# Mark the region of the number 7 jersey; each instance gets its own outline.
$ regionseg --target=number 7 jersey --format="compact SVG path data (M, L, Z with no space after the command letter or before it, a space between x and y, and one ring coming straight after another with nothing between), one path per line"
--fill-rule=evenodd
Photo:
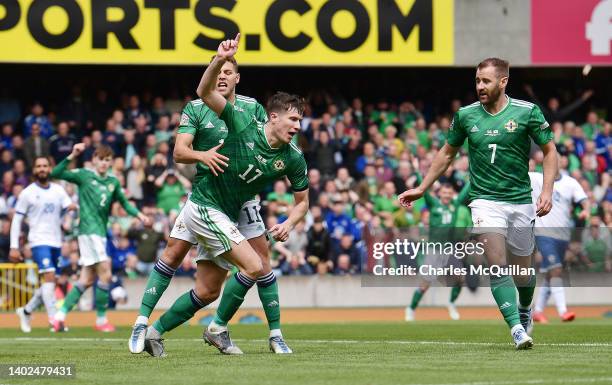
M228 128L228 134L219 152L229 158L228 167L218 176L214 176L208 171L196 185L190 199L200 205L214 208L223 212L233 220L237 221L242 204L264 189L273 182L287 176L294 191L305 191L308 187L307 166L303 154L293 142L274 149L269 144L264 132L264 122L260 121L250 112L238 105L232 105L228 101L220 117L226 124Z
M539 107L531 103L507 97L507 105L495 115L489 114L479 101L458 110L448 131L448 144L457 148L468 138L469 169L471 186L469 200L480 199L517 204L532 204L530 179L528 174L531 139L538 145L543 145L552 140L553 134Z

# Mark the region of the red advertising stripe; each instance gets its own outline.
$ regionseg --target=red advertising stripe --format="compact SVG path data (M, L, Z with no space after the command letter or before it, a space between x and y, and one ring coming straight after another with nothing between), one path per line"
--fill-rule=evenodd
M532 36L531 55L533 64L561 65L566 64L580 65L585 64L612 64L612 0L531 0L531 32Z

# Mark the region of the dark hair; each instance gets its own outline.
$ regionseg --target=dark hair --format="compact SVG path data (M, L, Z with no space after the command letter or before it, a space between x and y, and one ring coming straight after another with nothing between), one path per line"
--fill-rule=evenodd
M230 58L225 61L231 62L234 66L234 71L238 73L239 71L239 67L237 62L234 56ZM209 63L213 63L212 62L216 57L216 55L213 55Z
M114 153L111 147L107 145L101 145L94 151L93 155L94 159L96 157L104 159L104 158L109 157L113 157Z
M33 162L33 164L34 166L39 159L43 159L47 161L49 164L50 165L52 164L50 159L49 157L40 155L41 156L36 156Z
M273 112L279 113L280 112L286 112L294 108L301 116L304 113L305 103L304 99L298 95L290 94L283 92L277 92L269 98L267 104L267 108L266 108L268 115Z
M488 58L478 63L477 69L482 69L491 66L495 68L497 73L499 77L509 77L509 62L503 59L497 58Z

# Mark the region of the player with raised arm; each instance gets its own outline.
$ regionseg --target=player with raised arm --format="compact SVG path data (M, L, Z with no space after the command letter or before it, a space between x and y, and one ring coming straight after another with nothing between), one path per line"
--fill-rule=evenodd
M490 58L479 63L476 72L476 89L479 101L459 109L456 113L449 129L447 142L436 155L426 176L418 187L405 191L398 197L401 203L406 206L423 195L448 167L467 138L471 187L469 197L473 223L473 230L478 242L482 242L489 265L507 266L507 251L511 262L521 267L531 267L535 243L533 229L536 215L544 216L552 209L553 182L557 171L557 154L551 130L539 107L531 103L511 98L505 92L509 77L509 66L507 61L496 58ZM531 306L535 285L535 275L519 275L512 277L501 273L490 277L492 294L508 326L517 349L527 349L533 347L533 340L526 332L531 322ZM528 173L529 152L532 138L544 153L544 177L542 191L534 208L532 201L530 181ZM518 287L518 307L516 291Z
M429 221L429 242L452 242L456 241L455 227L457 222L457 215L460 207L466 200L469 192L470 184L467 182L457 196L453 198L454 192L453 187L449 184L443 184L439 189L437 197L426 191L423 195L430 214ZM411 303L405 310L405 320L410 322L415 320L415 311L421 299L431 285L438 277L434 275L422 277L419 287L414 292ZM459 320L460 316L454 303L460 294L463 284L462 280L458 280L452 285L449 301L447 308L451 319L455 320ZM449 257L445 255L431 255L427 254L422 264L431 266L435 268L445 268L449 262ZM417 182L422 182L421 176L417 174ZM454 264L459 260L455 258L450 262Z
M72 160L78 157L85 149L85 143L79 143L74 145L72 153L56 166L51 173L52 178L65 180L78 186L79 210L78 240L82 270L78 281L67 295L61 308L54 316L54 330L63 332L66 315L78 302L84 291L94 283L96 275L98 279L95 295L95 303L97 315L95 329L104 332L114 331L114 327L108 321L106 316L111 278L111 261L106 251L108 219L113 201L118 201L130 216L135 216L144 223L149 223L149 218L143 214L130 204L124 194L118 179L109 172L113 159L113 153L111 148L105 145L100 146L94 151L92 159L94 170L84 168L68 170L68 166Z
M299 131L304 106L301 98L284 93L277 93L270 98L267 105L268 122L264 122L248 111L227 101L215 88L216 80L225 63L233 58L238 46L239 34L235 40L226 40L220 44L217 55L206 69L201 83L202 99L227 125L228 133L223 147L218 151L230 159L229 166L217 177L211 172L206 173L198 183L183 210L186 228L195 235L199 243L207 251L198 257L195 288L178 299L166 313L147 330L145 349L154 356L164 356L164 351L161 336L189 319L200 309L210 303L205 297L212 286L209 265L201 262L208 259L227 271L233 265L238 267L240 271L230 277L227 282L215 317L204 333L204 341L216 347L224 354L242 354L241 350L232 343L226 325L242 303L247 292L264 274L262 260L235 225L243 204L272 182L287 176L294 190L295 206L286 221L271 228L269 233L277 240L284 241L295 224L308 212L308 183L306 162L302 153L291 141ZM281 335L270 335L270 348L274 351L274 344L286 345ZM278 312L278 303L270 303L269 307ZM222 282L226 276L214 276Z
M580 219L587 220L590 213L590 205L585 192L577 180L568 175L558 173L554 182L553 193L553 208L547 216L536 218L535 231L537 246L542 256L540 271L545 274L545 280L540 289L535 302L534 321L544 323L548 322L543 312L549 297L552 295L559 315L562 321L567 322L575 319L575 313L568 311L565 296L565 291L561 275L564 257L571 238L572 221L571 216L572 206L580 204L583 209L580 214ZM530 171L531 185L533 189L532 195L535 199L542 189L543 179L542 174Z
M16 312L20 320L21 330L26 333L31 332L31 314L41 303L45 306L50 324L52 325L56 311L55 304L55 276L58 266L58 260L61 254L62 238L62 216L65 211L77 208L61 185L49 181L51 167L49 159L45 157L38 157L34 160L33 175L35 181L24 189L19 196L16 205L16 212L12 220L10 234L10 252L9 257L12 262L19 262L24 260L20 250L19 239L23 220L27 218L29 230L27 239L32 252L33 259L38 266L38 271L42 278L40 286L26 305L17 309Z
M216 176L227 167L228 158L217 152L228 133L226 125L200 98L188 103L183 110L174 149L174 160L178 163L196 164L196 175L194 179L194 185L209 171ZM172 277L191 247L197 243L195 236L186 229L182 210L170 234L168 243L154 270L150 275L143 294L140 310L132 331L129 342L129 350L133 353L139 353L143 351L146 330L149 318L158 301L168 286ZM261 204L258 199L254 198L242 204L237 228L245 237L261 258L264 268L264 276L258 280L257 286L269 326L271 336L280 335L280 311L274 306L266 306L271 303L279 303L277 281L271 270L268 244L265 234L265 227L259 213ZM240 78L237 61L232 58L223 65L216 82L216 90L220 93L231 103L253 114L260 121L268 120L265 110L256 100L234 93ZM203 300L212 302L217 298L227 271L210 261L201 261L206 268L209 285L206 293L199 292ZM275 353L285 353L290 352L286 344L276 343L276 338L272 344ZM199 247L197 252L204 253L204 249Z

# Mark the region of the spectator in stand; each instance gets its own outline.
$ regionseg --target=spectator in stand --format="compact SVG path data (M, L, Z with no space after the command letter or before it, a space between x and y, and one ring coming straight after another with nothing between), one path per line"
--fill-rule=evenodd
M145 108L141 105L140 101L139 96L134 94L129 97L128 107L125 112L125 116L128 122L135 122L127 124L136 124L136 119L140 118L142 115L145 119L148 124L151 120L150 116Z
M23 137L19 135L14 135L12 141L12 148L13 154L15 159L25 159L24 148L24 141Z
M143 188L143 184L146 178L145 168L145 164L140 156L136 155L131 158L131 163L126 175L126 186L127 194L130 199L134 200L138 208L142 207L144 197Z
M609 122L605 122L600 132L596 135L595 140L596 152L597 156L602 157L605 161L607 171L610 172L612 165L612 124Z
M585 123L581 127L584 133L584 137L588 140L594 139L597 133L601 132L603 127L596 112L590 111L587 115Z
M311 168L308 170L309 182L309 202L317 202L320 194L322 190L321 182L321 178L319 170L315 168Z
M336 167L335 154L338 149L334 141L330 140L329 133L325 130L320 130L315 132L314 133L314 139L312 144L311 151L313 154L314 166L319 169L320 172L325 179L333 176L335 172Z
M117 131L117 126L115 122L112 118L108 118L106 122L105 130L103 136L103 142L111 147L111 148L115 154L120 154L123 147L123 137Z
M69 131L69 127L67 122L61 120L57 127L57 134L53 135L49 140L49 150L50 154L53 158L56 164L65 158L72 152L72 148L76 142L76 138Z
M581 96L574 101L563 108L560 108L560 103L557 97L550 97L546 106L538 99L531 85L525 83L524 90L541 109L545 116L547 121L553 123L551 122L563 121L589 99L593 94L593 90L588 90L584 91Z
M357 273L356 266L351 264L351 260L349 255L345 254L340 254L337 259L337 264L333 271L333 275L352 275Z
M14 163L13 171L14 177L14 182L16 185L27 186L30 182L28 170L31 168L27 168L24 160L18 158Z
M154 219L151 213L151 209L145 209L150 220L148 225L144 225L142 228L138 229L131 228L128 232L128 238L136 242L137 245L136 252L138 259L137 269L138 273L144 276L148 276L154 267L157 259L158 251L162 245L162 243L165 239L165 234L157 231L153 228Z
M610 236L610 231L602 222L600 217L596 216L591 218L591 223L588 229L584 229L587 234L583 234L583 244L582 248L583 256L583 260L589 272L612 272L612 248Z
M24 134L26 137L30 136L33 124L38 123L40 130L40 135L47 139L53 135L53 128L48 118L44 113L44 109L41 103L35 102L32 106L30 114L25 118L24 123Z
M82 131L93 125L91 121L89 121L90 117L89 110L82 96L82 90L77 84L71 88L71 96L63 105L61 110L60 117L67 122L70 128L76 132Z
M167 169L155 181L155 185L158 190L157 193L157 207L163 210L166 215L173 211L179 212L181 208L180 204L182 197L186 194L186 190L191 189L191 182L178 173L173 169Z
M167 116L169 119L171 112L166 106L164 100L161 96L158 96L153 99L151 114L152 124L156 125L159 121L162 116Z
M50 154L50 147L48 142L45 138L41 136L40 127L38 123L34 123L31 128L31 135L26 140L24 146L24 153L27 167L30 169L33 167L34 161L37 157L48 157Z
M0 149L7 149L11 150L12 148L12 138L14 134L14 128L12 124L10 123L5 123L3 124L2 125L2 130L0 133Z
M375 149L374 144L370 142L366 142L363 146L363 154L357 159L356 168L355 166L357 172L363 175L365 172L366 165L373 165L375 161Z
M155 185L156 179L163 174L166 170L168 166L168 161L164 156L160 154L156 154L151 161L151 163L147 166L145 170L146 178L145 184L143 186L145 204L155 204L156 200L157 189Z
M332 241L332 245L335 245L339 243L343 234L351 234L353 229L352 228L351 218L346 213L346 205L340 196L334 196L332 199L332 211L327 215L326 220L327 227Z
M173 129L170 125L170 115L160 115L158 121L156 125L157 129L155 132L156 143L159 144L164 142L166 143L170 142L173 136Z
M361 262L360 258L360 254L358 249L354 242L353 236L350 234L344 234L341 238L340 243L333 248L332 256L332 260L334 268L334 274L336 274L336 271L342 271L346 269L337 270L341 264L339 260L343 254L349 257L349 270L353 273L361 272L360 271Z
M328 233L325 228L323 218L319 216L314 218L314 222L307 233L307 243L306 250L307 260L309 264L314 267L316 271L320 271L320 269L315 267L320 264L328 265L328 261L330 261L331 241Z
M4 149L0 154L0 175L2 175L7 171L12 170L14 161L12 152L8 149Z

